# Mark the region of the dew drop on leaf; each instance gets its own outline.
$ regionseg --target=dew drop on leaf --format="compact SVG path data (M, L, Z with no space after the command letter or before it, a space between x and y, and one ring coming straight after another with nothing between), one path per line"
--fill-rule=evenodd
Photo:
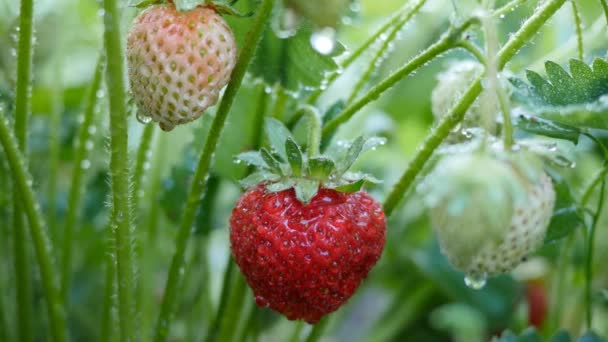
M310 38L310 42L314 50L323 55L328 55L332 53L335 47L336 43L336 34L335 29L328 27L315 31Z
M142 124L147 124L151 122L152 118L149 116L142 114L144 113L138 112L136 115L136 120Z
M486 276L482 275L466 275L464 279L465 285L470 288L475 290L479 290L486 286L487 280Z

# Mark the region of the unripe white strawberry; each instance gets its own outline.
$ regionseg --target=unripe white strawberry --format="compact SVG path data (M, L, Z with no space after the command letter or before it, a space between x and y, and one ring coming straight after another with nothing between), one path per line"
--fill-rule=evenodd
M526 152L501 152L490 155L455 155L447 157L440 161L423 185L426 201L430 208L431 220L443 252L454 267L462 271L473 279L484 279L489 276L510 272L527 256L542 245L553 211L555 200L555 193L551 179L543 170L539 159Z
M139 116L146 117L159 124L163 130L170 131L177 125L190 122L198 118L211 106L217 103L220 92L229 80L237 59L237 50L233 32L222 17L211 7L200 6L187 12L178 12L173 4L164 4L149 7L136 18L128 36L127 56L132 94L139 110Z

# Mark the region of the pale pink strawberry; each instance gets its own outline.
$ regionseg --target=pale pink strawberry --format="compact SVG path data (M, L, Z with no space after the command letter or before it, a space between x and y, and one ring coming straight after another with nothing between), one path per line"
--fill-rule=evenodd
M237 58L237 50L233 32L222 17L211 7L200 6L187 12L179 12L172 3L150 6L136 18L128 36L127 55L132 93L139 110L139 117L147 117L158 123L163 130L170 131L177 125L190 122L198 118L210 107L217 103L220 92L229 80Z

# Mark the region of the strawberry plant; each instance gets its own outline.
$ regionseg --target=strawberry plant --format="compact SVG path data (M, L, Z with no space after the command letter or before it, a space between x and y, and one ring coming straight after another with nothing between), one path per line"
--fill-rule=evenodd
M604 0L409 0L260 0L0 1L0 163L0 301L0 341L518 341L607 341L608 333L608 273L602 263L608 254L607 178L608 174L608 2Z

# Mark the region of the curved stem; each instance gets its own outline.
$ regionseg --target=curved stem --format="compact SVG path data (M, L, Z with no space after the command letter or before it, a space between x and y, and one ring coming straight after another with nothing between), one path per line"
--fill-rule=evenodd
M212 342L216 340L216 337L221 326L221 322L224 317L224 313L226 309L230 290L231 290L234 277L237 275L237 267L231 255L227 262L227 264L222 282L222 287L220 296L220 300L214 317L211 325L207 334L205 341Z
M332 73L327 77L327 84L330 85L341 75L341 70L347 68L373 44L389 29L394 26L399 24L402 20L403 16L409 14L411 5L407 3L398 10L396 14L380 27L362 44L351 54L341 62L339 70ZM318 89L311 93L307 101L308 104L314 104L323 93L323 89Z
M100 341L105 342L110 342L114 340L114 336L113 332L117 329L113 329L115 322L114 308L116 304L116 299L115 292L116 294L115 282L116 268L114 255L108 252L104 254L104 289L102 309ZM110 234L111 232L108 226L107 230ZM112 240L111 233L108 240ZM113 218L109 220L113 223ZM110 246L107 250L111 250Z
M247 289L246 281L242 275L236 274L230 293L231 295L228 300L226 309L221 320L221 324L218 336L218 341L234 341L234 334L236 333L238 324L240 321L240 314L243 307L243 302L244 302Z
M580 60L584 60L584 48L582 28L582 23L581 19L580 12L576 3L576 0L570 0L572 7L573 14L576 32L577 42L578 53L578 57Z
M468 20L465 24L449 31L437 42L432 45L415 57L409 62L372 88L363 96L346 108L333 119L327 123L323 130L324 139L334 134L338 127L347 121L356 113L366 105L376 100L378 97L391 88L398 82L436 57L454 47L457 43L462 32L466 30L473 22Z
M587 205L595 189L600 183L608 173L608 165L604 165L604 167L600 170L598 172L592 179L588 185L585 189L587 189L583 193L580 203L581 203L581 208L585 208Z
M110 170L112 189L112 210L115 253L116 253L117 273L116 280L118 292L119 324L121 340L126 341L134 341L136 336L134 301L135 296L134 285L134 277L135 269L132 250L133 240L131 223L131 203L128 146L128 131L126 97L124 77L124 58L121 43L121 14L119 10L117 0L103 0L105 31L104 35L107 61L107 87L109 95L110 117L110 140L111 150Z
M26 169L23 155L19 151L17 142L12 135L3 113L0 110L0 143L3 147L10 167L17 191L29 223L30 233L33 242L46 302L50 330L53 341L60 342L66 341L65 326L65 313L61 303L56 278L57 273L53 264L51 247L47 233L44 229L44 224L35 195L31 187L31 177Z
M390 46L398 34L409 21L420 9L426 2L426 0L418 0L408 11L406 14L401 16L401 20L392 27L385 39L383 39L381 44L375 55L369 63L367 68L362 75L354 87L346 103L350 103L355 100L361 90L369 80L374 72L378 67L379 63L384 59Z
M74 167L69 195L65 226L63 234L61 269L61 290L62 298L66 306L68 307L72 260L73 232L76 228L82 204L82 185L86 169L89 167L89 154L92 149L91 130L94 120L98 97L97 93L101 89L103 69L102 57L100 55L89 91L84 111L82 115L83 119L79 130L76 150L74 160Z
M450 114L445 116L426 138L400 179L385 200L384 205L384 209L387 217L391 215L403 197L434 151L449 134L452 129L463 119L466 111L482 91L481 78L478 78L468 89L458 103L452 110ZM566 0L549 0L542 5L521 27L510 39L500 51L497 57L498 68L500 71L531 38L550 17L564 4Z
M184 257L198 205L199 200L203 193L213 154L222 131L227 117L246 72L261 38L263 31L270 16L275 0L263 0L258 9L257 14L247 36L231 79L225 92L207 138L199 160L176 239L176 250L172 260L165 289L165 294L155 330L155 341L165 341L169 332L171 315L177 299L177 293L181 277L180 271L184 264Z
M600 0L600 2L602 6L607 23L608 23L608 1L606 0Z
M32 61L33 49L32 45L33 35L33 0L21 0L20 5L19 30L17 61L17 75L15 99L14 127L15 135L17 139L18 147L25 157L27 155L27 129L30 112L30 90L32 74ZM31 268L29 262L26 230L27 226L23 217L23 210L19 191L14 191L13 206L13 224L14 252L17 310L18 337L23 341L33 341L32 304L32 291Z
M592 297L593 293L592 289L593 275L593 262L595 242L595 238L600 217L603 212L606 186L606 180L604 177L601 182L599 197L596 211L592 223L589 234L587 246L587 251L585 272L586 294L586 321L588 330L592 328L593 316L593 299Z
M464 49L473 55L480 63L485 65L487 64L486 59L484 53L480 48L470 41L465 39L463 39L456 45Z

